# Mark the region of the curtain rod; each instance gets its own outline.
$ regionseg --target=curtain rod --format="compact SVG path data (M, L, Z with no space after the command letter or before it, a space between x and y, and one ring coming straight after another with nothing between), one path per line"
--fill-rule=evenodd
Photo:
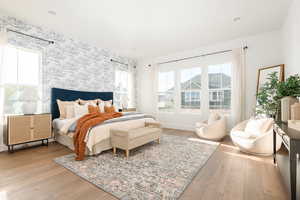
M23 35L29 37L43 41L48 42L50 44L54 44L54 41L47 40L39 37L23 33L15 30L9 29L7 29L8 32L12 32Z
M156 63L159 64L165 64L170 63L177 62L190 59L201 57L213 55L225 53L233 51L232 49L228 50L218 51L214 52L205 54L195 56L187 57L179 59L172 60L164 62ZM243 49L244 50L248 49L248 46L244 46ZM150 66L152 65L147 65Z
M112 59L109 60L112 62L119 63L120 64L128 66L128 64L122 62Z
M129 64L124 63L117 60L111 59L109 60L112 62L113 62L124 65L129 66ZM135 64L133 67L134 68L136 68Z

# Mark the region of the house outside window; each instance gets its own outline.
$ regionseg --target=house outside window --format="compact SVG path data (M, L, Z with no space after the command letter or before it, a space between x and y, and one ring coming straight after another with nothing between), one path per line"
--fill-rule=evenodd
M158 110L168 112L174 110L175 106L175 93L174 95L175 89L175 72L173 71L168 71L164 72L159 72L158 79Z
M226 113L230 113L231 107L231 62L217 61L213 64L205 64L201 65L201 62L194 67L189 67L186 63L181 67L178 63L174 66L168 65L166 68L162 67L162 71L158 71L158 102L157 106L159 112L169 111L176 112L210 112L214 111Z

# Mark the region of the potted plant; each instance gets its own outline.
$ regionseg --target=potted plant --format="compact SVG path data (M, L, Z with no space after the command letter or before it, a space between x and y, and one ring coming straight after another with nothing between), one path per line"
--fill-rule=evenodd
M278 83L277 90L277 94L278 96L281 100L281 120L285 122L287 122L291 117L291 106L299 100L296 98L300 96L300 78L298 74L296 75L291 76L284 82L282 82Z
M280 82L278 78L277 72L273 72L268 75L267 80L259 90L257 94L257 99L256 114L263 115L265 115L269 117L276 118L278 115L280 107L280 98L277 91L278 85Z

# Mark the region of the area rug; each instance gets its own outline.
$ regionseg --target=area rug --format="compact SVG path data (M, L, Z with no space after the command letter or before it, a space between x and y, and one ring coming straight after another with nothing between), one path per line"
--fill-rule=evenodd
M185 189L193 179L198 172L204 165L217 148L218 143L208 142L198 139L180 136L163 135L160 144L153 142L135 149L130 152L130 157L126 159L122 150L118 151L116 156L113 156L112 151L106 151L97 156L88 157L83 161L74 161L74 154L63 156L55 159L55 162L70 170L77 175L94 184L98 187L120 199L125 200L133 199L144 200L151 199L155 200L164 199L178 199Z

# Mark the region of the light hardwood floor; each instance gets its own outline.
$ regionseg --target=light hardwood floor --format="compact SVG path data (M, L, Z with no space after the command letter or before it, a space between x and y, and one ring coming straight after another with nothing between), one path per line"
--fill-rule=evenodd
M9 200L15 200L71 199L82 199L86 200L91 199L111 200L116 198L80 178L61 166L53 162L53 158L72 153L69 149L57 143L51 143L48 147L44 146L21 150L11 154L4 152L0 154L0 199ZM276 167L272 165L272 159L269 157L256 157L241 153L232 145L229 138L226 138L221 144L216 151L187 188L180 199L185 200L257 200L265 199L268 200L283 200L287 199L287 192L283 184L279 173ZM165 129L164 134L185 135L196 137L193 132Z

